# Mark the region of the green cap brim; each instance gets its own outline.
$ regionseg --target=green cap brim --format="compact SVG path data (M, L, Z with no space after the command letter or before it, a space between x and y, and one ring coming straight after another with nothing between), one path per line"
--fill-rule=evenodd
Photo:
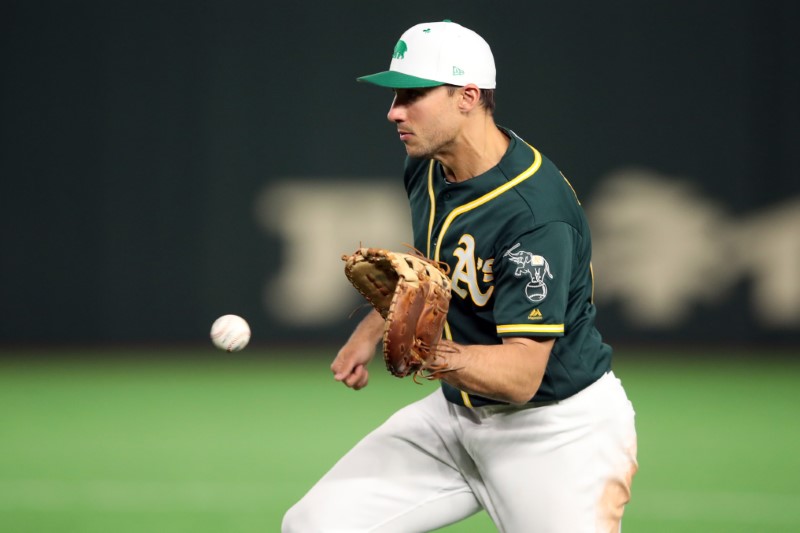
M428 79L413 76L394 71L385 71L382 72L357 78L357 81L364 82L384 87L393 88L416 88L433 87L443 85L445 83Z

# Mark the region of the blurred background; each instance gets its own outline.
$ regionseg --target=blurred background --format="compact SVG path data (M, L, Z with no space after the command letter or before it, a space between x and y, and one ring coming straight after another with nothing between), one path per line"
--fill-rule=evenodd
M372 392L349 393L330 383L327 365L358 319L350 315L362 302L342 274L341 256L362 244L400 249L411 238L401 179L404 149L386 118L392 92L354 82L356 77L388 68L395 41L417 22L451 19L483 34L495 53L498 75L496 118L553 160L576 188L592 225L600 330L617 351L619 373L629 372L631 394L640 416L640 507L630 506L631 531L671 531L796 531L800 526L797 459L787 451L798 444L794 379L800 375L800 69L800 4L789 1L553 2L359 1L263 2L3 0L0 4L0 216L3 248L0 278L0 531L178 530L277 531L281 512L363 434L406 400L432 390L386 379L377 365ZM213 319L228 312L245 316L254 330L250 348L235 357L213 353L207 337ZM336 426L341 437L331 438L330 420L352 409L364 416ZM725 475L744 465L754 468L738 490ZM733 438L758 442L726 457ZM270 460L282 474L247 467ZM732 408L755 415L728 423ZM742 502L760 502L760 512L744 512ZM458 531L492 531L485 521Z
M0 274L3 344L63 343L196 342L220 313L235 312L250 318L257 342L343 339L343 324L359 298L342 277L340 255L366 243L397 248L407 241L405 198L400 188L404 151L386 117L392 92L354 82L357 76L387 68L395 41L413 23L449 17L482 33L494 49L498 70L497 119L541 150L571 179L592 219L601 327L610 342L646 341L796 344L800 338L800 200L800 58L795 28L800 10L793 2L529 3L409 2L390 10L383 2L170 2L2 2L3 81L0 162L4 254Z

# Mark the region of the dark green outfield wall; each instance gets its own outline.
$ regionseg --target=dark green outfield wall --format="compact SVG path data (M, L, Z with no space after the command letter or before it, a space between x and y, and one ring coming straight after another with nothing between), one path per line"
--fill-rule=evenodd
M482 33L494 49L498 68L497 119L546 153L569 176L589 214L595 232L600 320L605 336L614 341L668 341L800 344L800 37L800 4L791 1L551 2L293 2L271 7L265 2L5 1L0 8L0 213L3 251L0 266L0 344L202 340L215 316L235 311L252 321L255 342L343 339L354 321L347 316L360 303L342 275L339 255L363 243L400 247L405 210L399 186L403 150L385 117L392 93L355 83L355 77L385 68L398 35L417 22L451 18ZM381 215L388 212L398 221L380 226ZM359 206L372 210L356 218Z

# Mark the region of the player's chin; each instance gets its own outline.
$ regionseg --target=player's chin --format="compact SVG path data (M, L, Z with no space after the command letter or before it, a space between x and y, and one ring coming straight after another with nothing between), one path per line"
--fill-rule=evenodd
M412 158L426 159L431 157L428 151L419 146L416 146L407 142L403 144L405 144L406 151L408 156Z

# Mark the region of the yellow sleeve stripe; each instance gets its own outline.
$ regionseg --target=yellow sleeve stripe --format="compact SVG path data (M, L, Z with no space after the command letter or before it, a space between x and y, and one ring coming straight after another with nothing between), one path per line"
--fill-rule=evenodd
M564 334L564 324L508 324L506 325L498 325L497 330L498 334L509 333L559 333Z

